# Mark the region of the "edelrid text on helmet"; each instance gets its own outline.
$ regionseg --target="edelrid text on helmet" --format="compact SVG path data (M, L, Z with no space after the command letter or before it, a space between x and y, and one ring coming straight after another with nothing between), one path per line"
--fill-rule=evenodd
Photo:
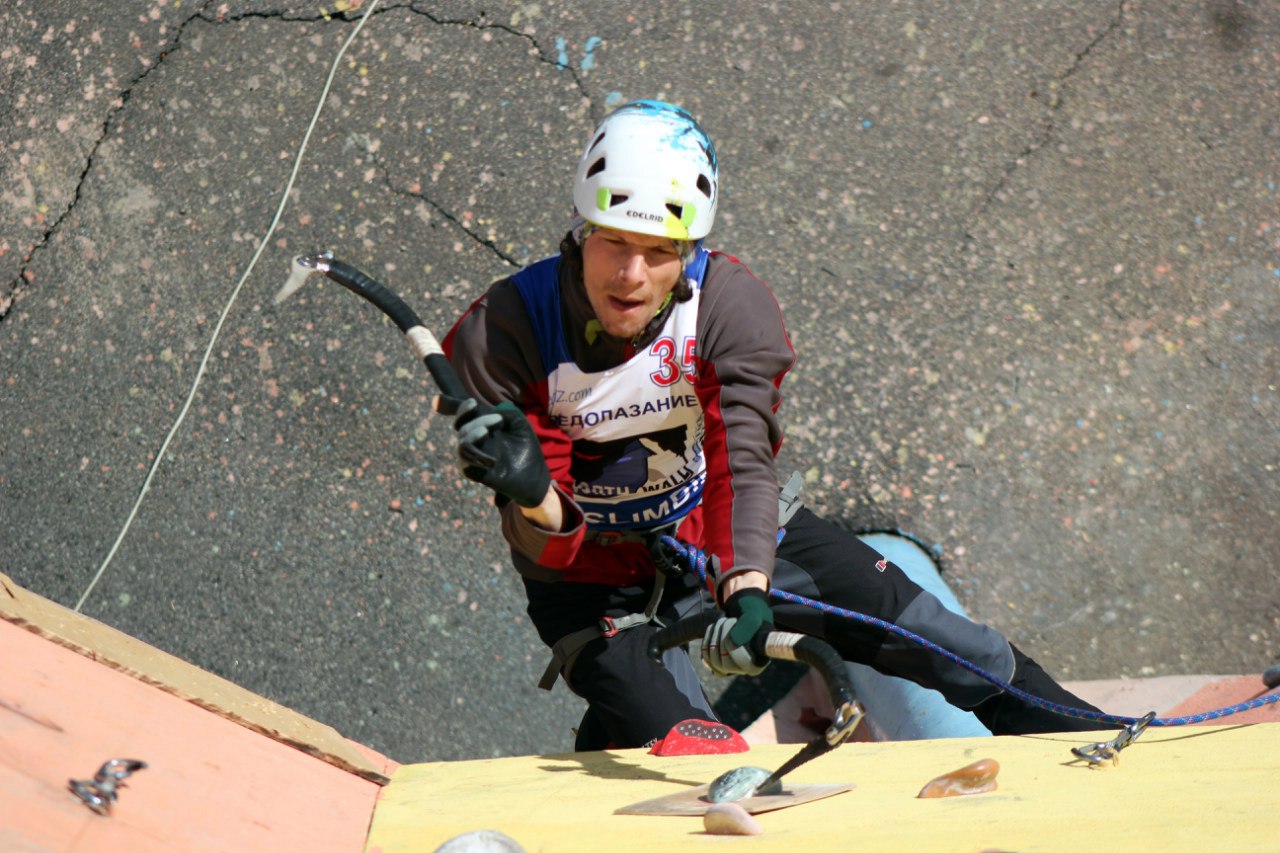
M574 201L578 214L593 225L691 241L705 238L713 225L718 197L718 168L712 140L686 110L660 101L645 100L627 103L606 117L595 130L579 162L574 185Z

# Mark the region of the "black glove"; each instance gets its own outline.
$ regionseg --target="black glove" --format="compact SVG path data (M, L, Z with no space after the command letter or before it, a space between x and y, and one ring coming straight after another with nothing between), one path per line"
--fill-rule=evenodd
M765 591L755 588L746 588L733 594L724 604L725 615L713 623L704 636L701 653L704 662L716 675L756 675L763 671L770 659L765 655L765 640L774 627L773 615Z
M535 507L541 504L550 486L550 473L534 430L520 409L510 401L504 401L495 406L470 398L460 401L443 395L436 398L435 407L442 414L454 416L454 427L457 432L459 465L464 476L525 507Z

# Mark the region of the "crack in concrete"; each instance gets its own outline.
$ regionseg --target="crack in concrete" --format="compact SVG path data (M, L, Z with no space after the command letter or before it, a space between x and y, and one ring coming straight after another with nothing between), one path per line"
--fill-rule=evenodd
M262 19L309 23L324 22L353 23L364 14L359 8L336 14L320 12L308 15L291 13L287 10L264 10L211 14L207 11L215 0L206 0L202 7L179 24L174 36L142 70L128 81L116 98L117 102L102 122L102 129L85 159L85 165L77 179L72 199L64 210L44 230L27 252L16 275L0 295L0 323L5 320L19 297L33 279L31 268L36 256L44 250L81 200L84 186L101 145L106 141L117 118L127 106L135 88L157 69L166 58L181 48L182 38L188 26L196 19L216 26L251 19ZM578 90L590 104L593 117L597 114L595 102L589 95L581 78L573 67L552 59L535 38L510 26L488 20L482 12L475 18L442 18L418 7L417 2L390 4L372 11L371 18L399 10L406 10L441 26L464 26L479 30L496 29L525 40L534 48L537 60L568 72ZM395 193L416 198L428 204L465 234L514 268L520 264L501 251L493 241L484 238L465 226L458 217L427 196L400 189L392 184L388 171L374 158L382 172L388 188Z
M466 27L478 30L497 30L527 41L535 49L537 61L570 73L576 87L593 106L592 113L595 117L594 100L590 96L582 79L573 66L551 58L548 51L532 36L511 26L488 19L484 10L474 17L452 18L441 17L419 6L417 0L406 3L397 3L383 6L373 11L369 17L377 17L396 11L403 10L424 18L437 25ZM247 19L275 19L293 22L314 22L325 21L354 22L363 16L363 11L357 7L340 13L317 12L308 15L291 13L286 10L260 10L221 14L211 18L201 15L207 21L218 24L235 22Z
M537 61L547 64L570 74L575 86L591 106L591 113L594 119L596 115L595 101L588 94L584 82L573 67L551 58L535 38L508 25L498 23L487 19L483 10L476 18L441 18L419 7L417 1L387 7L385 11L396 9L405 9L412 13L426 18L433 23L443 26L464 26L479 30L494 29L527 41L535 51ZM386 187L394 194L418 200L428 205L476 243L486 248L505 263L516 269L522 266L516 259L501 250L494 241L483 237L467 226L458 217L428 195L395 186L387 168L372 150L367 149L367 154L381 172Z
M416 0L407 4L389 8L405 8L415 14L420 15L437 24L469 26L480 30L489 29L496 29L525 40L533 47L537 55L537 60L569 73L576 87L593 106L592 114L595 118L594 101L590 96L582 79L573 67L550 57L548 53L535 38L508 25L498 23L487 19L483 11L475 18L451 19L440 18L418 7Z
M163 63L165 59L180 48L183 35L188 25L194 20L201 18L205 10L215 0L206 0L205 5L180 23L173 38L165 45L145 67L128 81L114 100L114 104L101 124L101 132L93 143L85 159L83 168L77 178L71 200L60 214L49 223L24 256L17 274L8 284L6 293L0 293L0 323L5 320L21 295L34 278L31 268L36 256L47 247L62 224L82 200L84 186L93 167L99 150L110 134L117 118L127 106L135 89Z
M1056 81L1059 94L1048 94L1032 93L1033 98L1044 101L1048 109L1048 115L1044 121L1042 131L1006 164L1001 175L976 208L975 214L979 219L993 206L998 196L1008 184L1014 174L1026 161L1052 142L1057 128L1057 115L1063 108L1065 101L1060 93L1063 87L1081 68L1095 48L1123 25L1127 0L1119 0L1116 12L1109 24L1075 55L1075 59ZM976 238L966 230L963 242L970 244L976 242Z
M522 265L519 261L502 251L493 240L485 238L464 224L461 220L442 205L424 193L414 191L397 187L391 179L389 170L372 149L367 140L364 140L367 155L378 169L388 190L396 195L418 200L428 205L442 216L455 227L481 246L485 247L501 260L515 269L519 269Z
M436 25L466 27L478 30L497 30L528 42L536 53L536 60L569 73L577 89L592 106L591 112L594 118L597 111L582 79L573 67L550 57L548 53L535 38L508 25L489 20L483 11L476 17L454 18L441 17L423 8L415 2L390 4L374 10L370 16L375 17L402 10L424 18ZM385 185L393 194L422 201L477 244L486 248L505 263L518 269L521 265L517 260L501 250L494 241L486 238L464 224L462 219L426 194L398 187L392 181L389 169L366 144L366 153L380 171ZM362 13L359 9L353 9L339 15L318 13L310 15L292 15L285 11L262 10L218 16L214 23L232 22L249 18L260 18L310 22L340 19L348 21L357 20Z

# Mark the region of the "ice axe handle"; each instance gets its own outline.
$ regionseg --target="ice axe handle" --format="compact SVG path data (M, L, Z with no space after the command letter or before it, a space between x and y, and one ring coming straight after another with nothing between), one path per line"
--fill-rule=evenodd
M656 663L662 664L662 651L700 639L704 636L708 628L718 620L723 614L716 610L705 610L667 626L654 633L650 638L647 649L648 656Z
M771 631L766 642L765 653L770 658L803 662L818 671L828 689L834 707L838 708L855 702L855 691L844 662L830 645L817 637L786 631ZM650 638L647 650L649 657L656 662L661 662L661 655L664 650L702 638L708 628L724 614L714 610L706 610L661 629Z
M422 359L441 393L458 401L471 397L436 339L413 310L394 292L354 267L340 260L328 258L321 269L325 275L373 304L386 314L409 339L415 350Z

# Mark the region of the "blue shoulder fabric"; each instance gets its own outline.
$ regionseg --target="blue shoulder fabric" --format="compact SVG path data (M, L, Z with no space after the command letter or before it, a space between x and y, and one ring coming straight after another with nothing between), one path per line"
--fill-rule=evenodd
M564 338L561 322L561 304L559 290L560 255L554 255L536 262L519 271L512 277L522 298L533 329L544 373L548 376L560 364L571 360Z
M559 284L560 255L553 255L529 265L512 276L523 301L535 335L544 375L549 375L561 364L572 360L563 333ZM700 290L710 252L699 246L692 261L685 267L685 275L695 290Z
M694 258L685 268L685 275L695 290L701 289L702 284L702 279L705 273L706 265L710 252L699 245Z

